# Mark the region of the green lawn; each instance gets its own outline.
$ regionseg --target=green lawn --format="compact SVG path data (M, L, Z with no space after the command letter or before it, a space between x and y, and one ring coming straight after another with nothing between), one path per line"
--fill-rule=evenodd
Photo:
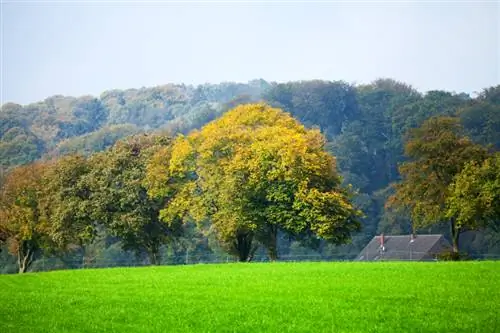
M281 332L500 332L500 262L380 263L282 263L205 265L61 271L33 274L0 276L0 332Z

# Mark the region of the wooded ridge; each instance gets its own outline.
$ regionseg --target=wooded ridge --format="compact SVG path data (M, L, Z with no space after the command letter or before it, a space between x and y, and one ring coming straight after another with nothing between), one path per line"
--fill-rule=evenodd
M151 88L106 91L98 97L85 96L79 98L55 96L31 105L3 104L0 113L0 174L1 178L0 239L3 245L0 260L4 272L10 272L16 264L21 271L36 267L36 259L49 257L66 267L73 265L67 258L101 255L109 259L147 260L152 264L165 263L183 253L221 255L232 254L245 261L264 250L272 261L280 255L314 253L326 258L351 259L376 233L405 234L414 231L444 233L454 246L455 253L464 252L473 257L500 253L499 210L500 86L485 89L475 97L443 91L419 92L406 84L389 79L381 79L367 85L353 85L340 81L305 81L278 83L256 80L245 83L227 83L193 86L172 84Z

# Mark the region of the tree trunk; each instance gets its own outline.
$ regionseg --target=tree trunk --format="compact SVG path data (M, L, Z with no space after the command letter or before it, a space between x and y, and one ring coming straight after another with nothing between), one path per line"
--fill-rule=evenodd
M452 243L452 251L458 261L459 251L459 241L460 231L461 233L460 227L456 227L456 222L454 218L450 219L450 224Z
M160 249L161 245L158 241L153 240L155 239L151 239L146 242L145 246L145 250L146 250L150 265L159 265L161 261Z
M18 248L18 263L19 273L22 274L28 271L33 261L33 260L35 249L33 245L30 241L21 241Z
M248 256L247 262L251 262L253 260L254 256L255 253L258 247L256 246L251 246L250 251L249 258Z
M252 246L253 238L253 233L239 233L236 237L234 244L234 249L238 256L238 260L241 262L247 262L252 261L255 250Z
M159 247L156 245L158 244L154 244L150 246L148 250L148 254L150 265L158 265L160 264L160 260Z
M278 229L276 225L270 225L269 232L269 238L267 246L269 260L272 261L276 261L278 258L277 243L277 239Z

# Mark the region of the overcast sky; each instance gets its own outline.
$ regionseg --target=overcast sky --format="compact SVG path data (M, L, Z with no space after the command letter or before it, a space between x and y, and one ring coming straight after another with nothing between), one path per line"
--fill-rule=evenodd
M1 103L12 101L23 104L40 100L55 94L79 96L85 94L98 95L105 90L117 88L136 88L170 83L197 83L229 81L246 81L257 78L273 81L312 79L343 80L353 83L367 83L379 77L390 77L409 83L421 91L440 89L471 93L500 83L500 7L497 1L479 2L404 3L400 2L316 3L191 3L131 2L111 3L25 2L3 0L1 18L2 30Z

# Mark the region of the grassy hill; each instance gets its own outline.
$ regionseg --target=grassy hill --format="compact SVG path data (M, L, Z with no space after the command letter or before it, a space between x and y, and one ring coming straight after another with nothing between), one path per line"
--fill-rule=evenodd
M395 263L295 263L206 265L59 271L18 276L0 276L0 332L385 332L497 332L500 328L500 262Z

